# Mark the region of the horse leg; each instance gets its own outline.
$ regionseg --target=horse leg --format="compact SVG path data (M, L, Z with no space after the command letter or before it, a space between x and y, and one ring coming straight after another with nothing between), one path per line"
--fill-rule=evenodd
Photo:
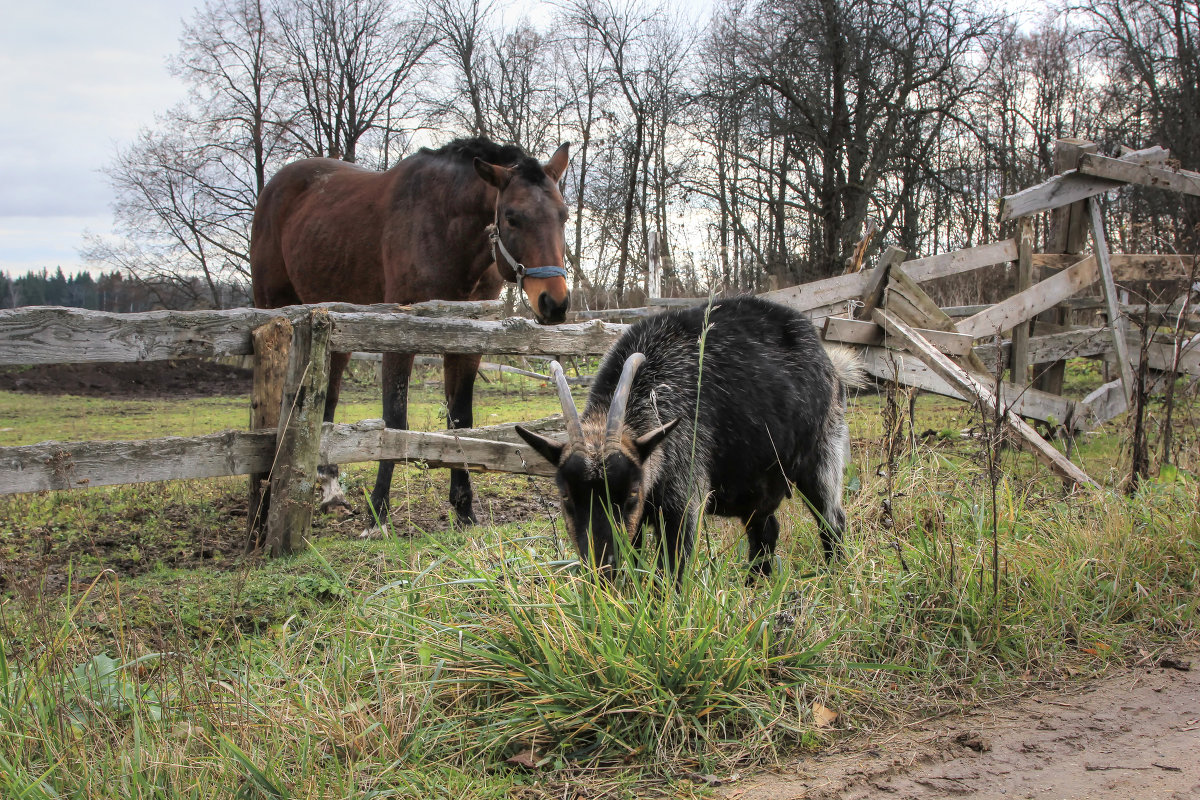
M318 472L321 492L320 511L325 512L338 507L349 511L352 507L339 482L339 469L337 464L319 465ZM345 369L350 359L350 353L331 353L329 383L323 419L325 423L333 423Z
M481 356L476 354L445 354L444 359L444 373L445 393L448 410L448 427L452 429L459 428L469 428L473 426L473 388ZM473 493L468 471L454 468L451 472L449 500L455 512L456 524L460 527L476 523L477 519L473 509Z
M387 428L407 429L407 399L409 382L415 354L384 353L382 363L383 418ZM379 461L376 483L370 500L373 517L371 524L360 536L366 539L379 534L388 521L390 512L390 489L395 464L394 460Z

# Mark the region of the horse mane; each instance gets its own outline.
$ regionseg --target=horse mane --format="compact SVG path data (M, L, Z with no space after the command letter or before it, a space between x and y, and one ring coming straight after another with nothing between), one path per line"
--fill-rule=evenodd
M485 137L458 138L437 149L422 148L422 152L429 155L466 163L470 162L477 157L486 162L512 168L523 179L535 183L545 180L545 172L537 159L527 154L521 147L511 144L499 144Z

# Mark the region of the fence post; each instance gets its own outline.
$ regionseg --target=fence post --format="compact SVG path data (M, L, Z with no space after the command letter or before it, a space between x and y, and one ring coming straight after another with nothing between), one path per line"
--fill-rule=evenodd
M254 381L251 400L250 430L278 428L283 389L293 332L293 326L288 318L280 316L253 330L253 359ZM259 551L265 544L266 520L270 502L269 481L271 472L251 474L249 478L249 497L247 519L247 552Z
M1087 209L1085 203L1081 201L1051 211L1047 253L1081 253L1087 239L1088 229ZM1077 169L1083 154L1098 152L1098 144L1078 139L1062 139L1055 142L1054 157L1054 168L1058 174ZM1062 395L1065 375L1065 361L1059 360L1044 369L1035 382L1035 388L1055 394ZM1068 324L1068 311L1061 306L1039 314L1037 320L1061 326ZM1044 273L1039 279L1045 279Z
M1032 320L1018 324L1013 330L1011 336L1011 355L1010 362L1011 380L1015 385L1024 386L1028 381L1029 349L1030 330L1032 326ZM1032 265L1033 231L1032 219L1028 216L1021 218L1018 230L1018 252L1017 293L1024 291L1032 287Z
M267 515L266 549L272 557L289 553L309 532L316 494L321 431L329 379L331 320L326 310L318 308L294 327L280 410L275 461L270 478L271 503Z

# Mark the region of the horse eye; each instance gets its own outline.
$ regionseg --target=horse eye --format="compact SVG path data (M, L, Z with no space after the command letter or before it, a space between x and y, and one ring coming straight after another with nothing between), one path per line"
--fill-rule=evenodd
M514 210L509 209L505 211L505 219L508 224L513 227L519 227L519 216Z

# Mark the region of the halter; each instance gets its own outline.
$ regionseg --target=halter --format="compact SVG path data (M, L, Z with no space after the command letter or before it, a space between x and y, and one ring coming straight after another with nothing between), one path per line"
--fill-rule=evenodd
M486 231L491 246L493 261L498 262L497 251L514 271L518 292L525 307L533 314L533 311L523 290L523 283L526 278L540 279L558 277L566 278L568 273L564 267L558 266L542 266L530 268L515 260L504 244L500 236L498 226L498 206L496 207L497 221L487 226Z

